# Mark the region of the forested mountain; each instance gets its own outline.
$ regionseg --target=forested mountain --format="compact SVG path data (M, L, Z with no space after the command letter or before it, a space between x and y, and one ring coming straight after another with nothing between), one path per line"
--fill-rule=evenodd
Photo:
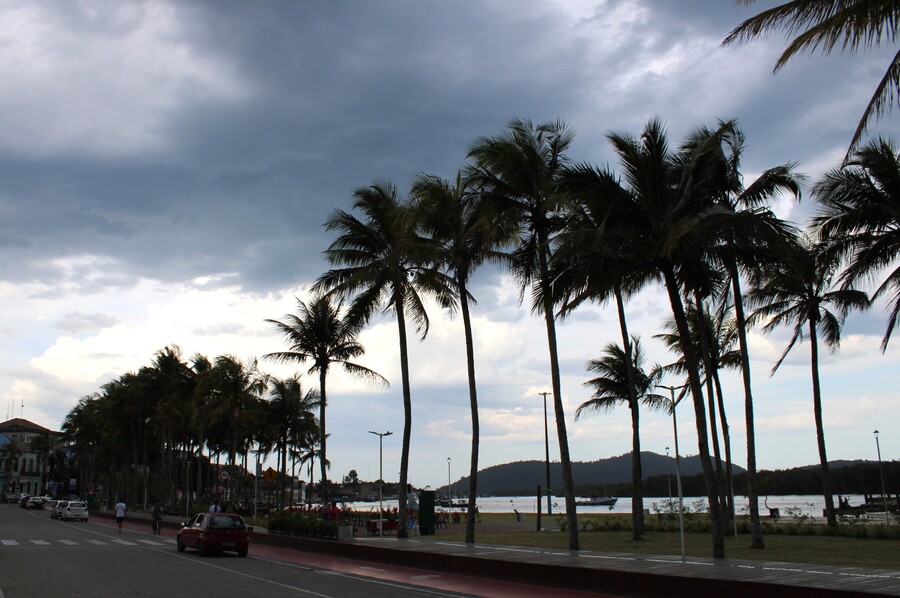
M479 472L479 493L484 496L518 496L535 495L538 483L546 492L546 466L544 461L521 461L489 467ZM630 496L630 453L611 458L592 462L573 462L573 472L577 495L582 496L605 494L613 496ZM760 470L760 495L807 495L821 493L821 474L818 464L783 470ZM862 460L836 460L829 463L834 481L834 492L844 494L879 494L881 490L878 462ZM646 496L665 496L670 491L676 493L675 458L650 452L641 452ZM695 455L681 458L682 479L685 496L702 495L704 491L699 458ZM894 495L900 492L900 461L882 463L887 494ZM735 494L742 495L746 493L745 468L734 465ZM551 463L551 487L556 495L561 486L561 472L558 463ZM468 476L454 482L454 495L463 495L468 486ZM447 493L445 486L438 489L439 494Z
M546 462L533 460L507 463L480 470L478 478L479 494L499 496L530 495L535 493L538 484L546 491ZM631 453L592 462L572 462L574 483L580 494L603 494L605 484L610 495L625 482L630 488L631 470ZM641 452L644 479L671 474L674 484L675 458L650 452ZM695 455L681 458L681 471L683 476L690 476L702 473L699 457ZM562 476L559 462L551 462L551 489L562 489ZM455 494L463 494L468 487L468 476L453 483ZM734 465L734 473L744 473L743 468ZM446 493L446 486L439 489L439 493Z

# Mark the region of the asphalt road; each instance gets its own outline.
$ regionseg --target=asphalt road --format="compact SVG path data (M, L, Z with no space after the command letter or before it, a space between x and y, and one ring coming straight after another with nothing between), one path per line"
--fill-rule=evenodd
M218 596L265 597L294 595L311 596L384 598L391 597L462 596L467 594L416 586L313 567L257 555L251 545L251 556L244 559L229 553L201 558L193 551L177 553L173 536L151 536L148 531L125 530L121 535L107 522L63 522L50 519L49 511L28 511L17 506L2 504L0 508L0 598L104 596Z
M219 597L298 596L382 598L478 596L488 598L601 598L607 595L369 562L255 544L251 544L249 557L243 558L231 553L200 557L190 549L183 554L175 551L175 530L164 528L161 536L151 535L148 520L127 520L120 535L111 519L98 517L87 522L65 522L50 519L50 511L29 511L14 505L0 504L0 598L111 596Z

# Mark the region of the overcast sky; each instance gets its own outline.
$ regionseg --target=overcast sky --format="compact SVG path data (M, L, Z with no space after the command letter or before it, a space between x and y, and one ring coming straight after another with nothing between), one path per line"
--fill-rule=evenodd
M350 207L353 189L387 177L405 190L417 171L453 178L477 137L499 134L515 116L539 122L563 119L577 132L570 158L616 166L605 135L610 132L637 134L652 116L663 118L674 144L696 126L736 117L748 138L743 165L748 181L765 168L795 160L811 180L840 163L860 115L896 48L844 57L799 56L775 76L771 70L785 43L781 35L725 49L720 41L739 22L773 3L737 4L728 0L532 0L228 2L2 1L0 9L0 268L0 419L19 415L55 430L78 400L117 376L149 364L155 351L176 343L186 356L231 354L246 360L286 348L264 318L282 318L328 266L321 255L333 237L321 227L331 210ZM514 282L495 270L479 272L475 289L476 352L482 425L481 466L543 457L543 407L538 392L550 389L544 324L519 302ZM883 458L899 458L898 339L883 356L878 349L886 314L880 309L848 319L840 354L822 356L824 409L829 458L876 459L873 429L880 428ZM453 480L468 473L470 426L461 324L433 308L431 334L412 348L413 433L410 480L418 486L446 484L448 456ZM396 322L379 319L364 331L365 363L392 381L390 389L374 389L337 375L330 380L328 445L334 479L355 468L363 479L378 478L377 440L368 430L396 432L385 440L385 479L397 479L402 420ZM786 344L787 332L751 338L759 467L782 468L817 463L807 344L798 345L775 377L768 372ZM559 328L564 394L572 458L586 462L630 451L630 418L625 410L574 421L574 409L587 398L585 363L610 342L620 342L614 309L593 305L568 318ZM633 332L642 336L651 362L672 360L654 335L669 309L662 288L651 288L626 306ZM736 374L725 381L735 461L745 466L743 397ZM643 414L642 447L660 454L673 445L669 417ZM686 403L678 412L681 452L697 452L692 412ZM803 224L815 206L808 194L799 205L787 198L777 204L778 215ZM895 135L897 116L879 122L873 134ZM284 377L295 369L262 362L263 370Z

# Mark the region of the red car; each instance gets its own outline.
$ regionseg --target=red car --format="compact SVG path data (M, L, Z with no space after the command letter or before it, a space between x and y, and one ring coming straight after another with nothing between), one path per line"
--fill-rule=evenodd
M183 522L176 538L177 551L182 552L187 548L195 548L201 557L211 552L233 551L242 557L247 557L249 545L249 530L243 519L239 515L228 513L201 513L196 515L188 522Z

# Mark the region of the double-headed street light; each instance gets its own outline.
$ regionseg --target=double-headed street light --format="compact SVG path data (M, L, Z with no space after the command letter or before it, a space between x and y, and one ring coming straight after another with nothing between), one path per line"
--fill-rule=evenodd
M379 437L379 517L378 519L379 535L383 537L383 438L392 435L392 432L388 431L381 433L373 431L368 432Z
M678 441L676 411L677 404L681 402L681 397L675 400L675 390L685 388L687 384L677 386L656 385L658 388L662 388L670 390L671 396L670 404L673 421L673 426L676 466L676 477L679 502L679 519L680 541L681 555L683 561L685 558L685 544L683 514L683 496L680 472L680 457L678 445Z

